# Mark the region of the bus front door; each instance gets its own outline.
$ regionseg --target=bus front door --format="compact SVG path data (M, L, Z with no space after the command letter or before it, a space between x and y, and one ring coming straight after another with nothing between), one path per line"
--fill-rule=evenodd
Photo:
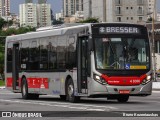
M78 92L81 93L86 93L84 94L88 93L87 84L87 55L88 51L87 53L88 47L87 48L88 44L88 40L87 38L89 37L80 37L78 40L78 62L77 60L78 64L78 74L77 72L78 76Z
M20 90L18 89L19 83L19 44L13 44L13 56L12 69L13 73L12 71L12 86L13 90Z

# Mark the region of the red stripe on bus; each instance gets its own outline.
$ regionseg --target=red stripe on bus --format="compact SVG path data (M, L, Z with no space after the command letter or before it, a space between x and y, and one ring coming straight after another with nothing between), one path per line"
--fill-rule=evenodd
M6 87L12 87L12 78L7 78L6 85Z
M49 82L48 78L27 78L28 88L41 88L48 89L49 87ZM12 80L14 79L10 78L7 78L7 82L5 83L7 83L6 87L12 87ZM19 77L19 82L20 80L19 84L20 82L19 86L21 86L21 80Z
M146 77L146 75L142 75L141 77L137 77L133 76L134 77L130 76L132 77L120 77L122 76L118 77L118 76L109 77L105 75L100 76L110 85L116 85L125 86L140 85L142 82Z
M49 85L48 78L28 78L28 88L39 88L48 89L49 87Z

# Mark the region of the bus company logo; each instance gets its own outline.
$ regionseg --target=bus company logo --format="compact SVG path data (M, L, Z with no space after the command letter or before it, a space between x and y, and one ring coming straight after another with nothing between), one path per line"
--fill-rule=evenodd
M12 117L11 114L11 112L2 112L2 117Z
M105 33L105 27L100 27L99 29L100 33Z

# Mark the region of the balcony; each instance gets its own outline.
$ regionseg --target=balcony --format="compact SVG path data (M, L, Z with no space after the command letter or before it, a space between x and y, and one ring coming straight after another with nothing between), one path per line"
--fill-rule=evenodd
M143 5L144 4L144 0L137 0L137 5Z
M121 6L122 4L122 0L115 0L115 5L117 6Z

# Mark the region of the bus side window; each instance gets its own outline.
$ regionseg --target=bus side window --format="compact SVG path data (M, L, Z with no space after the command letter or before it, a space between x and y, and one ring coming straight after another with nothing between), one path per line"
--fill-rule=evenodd
M52 70L57 69L57 41L56 37L52 37L48 44L49 58L49 70Z
M28 67L29 63L28 65L29 57L29 42L27 41L22 41L22 42L20 50L20 57L21 55L20 60L21 66L21 70L28 70Z
M30 50L30 54L29 63L30 67L29 65L30 69L31 70L39 70L40 54L39 56L40 52L40 50L38 44L38 39L37 41L35 40L31 42L30 45L31 45Z
M66 69L66 58L65 60L66 56L66 37L65 36L57 38L60 40L58 40L57 51L57 65L58 69Z
M66 59L66 69L74 69L72 68L76 67L76 37L74 36L70 36L68 40L67 39L67 44Z
M42 38L40 41L40 69L43 70L48 70L48 48L47 45L48 47L48 42L47 38Z
M8 43L7 48L7 70L8 74L10 72L12 72L12 66L11 68L12 64L12 53L13 47L13 43Z

